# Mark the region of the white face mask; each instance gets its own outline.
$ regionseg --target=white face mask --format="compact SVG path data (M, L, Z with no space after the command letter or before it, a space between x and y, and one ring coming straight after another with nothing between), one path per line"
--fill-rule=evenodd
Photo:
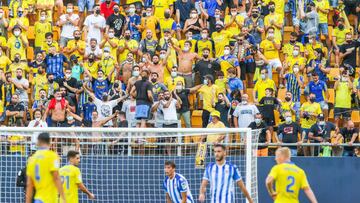
M73 11L73 9L71 8L67 8L67 13L72 13Z
M176 90L182 90L183 86L182 88L182 85L177 85L176 88Z
M148 17L152 15L152 13L150 12L146 12L146 16L148 16Z
M201 34L202 39L207 39L208 35L207 37L207 34Z
M39 118L35 118L35 121L39 122L41 120L40 116Z
M313 43L313 39L309 39L309 43L312 44Z
M60 101L62 98L63 97L59 96L55 98L57 99L55 100Z
M268 40L269 38L273 38L274 36L274 34L273 33L269 33L267 36Z
M220 18L220 15L215 14L214 17L216 18Z
M165 41L167 41L169 38L170 37L164 36Z
M324 121L319 121L319 125L325 125L327 123Z
M165 59L165 54L160 54L159 58L160 56L160 59Z
M19 36L21 32L19 31L14 31L14 35L17 36Z
M134 14L135 12L135 8L129 8L129 12L130 14Z
M133 75L134 77L138 77L140 73L139 71L133 71Z
M196 18L197 16L197 14L191 14L190 17L192 18Z
M46 20L46 16L41 16L40 19L41 21L45 21Z
M285 117L285 121L288 125L289 124L292 122L292 118L290 117Z
M230 50L224 50L224 55L229 55L230 54Z
M293 71L295 74L299 72L299 68L295 67L294 69L293 67Z
M233 16L237 15L237 12L231 12L232 17Z
M109 33L108 37L109 35L109 38L114 38L114 33Z
M240 102L243 104L241 105L245 105L249 102L245 101Z
M255 122L258 126L261 122L261 119L257 119L256 117Z
M73 116L67 116L67 120L70 121L74 120L73 119Z
M88 77L84 77L84 81L86 81L86 82L90 80L90 78Z
M108 52L104 52L104 57L107 58L109 57L109 53Z
M204 79L203 83L204 85L208 85L208 80L206 79Z
M299 55L299 51L295 50L293 52L293 56L298 56Z
M265 74L261 74L261 77L263 80L266 79L266 75Z
M174 78L177 77L177 72L171 72L171 76Z
M185 46L184 49L185 52L189 51L189 47L187 46Z
M66 74L66 76L65 74L66 78L71 78L71 75L73 74Z

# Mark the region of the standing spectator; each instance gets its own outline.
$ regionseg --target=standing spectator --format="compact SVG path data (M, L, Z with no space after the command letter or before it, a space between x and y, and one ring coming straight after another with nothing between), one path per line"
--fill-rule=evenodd
M112 74L108 75L108 77L105 77L104 72L105 71L99 70L97 72L97 78L93 78L90 73L87 73L91 82L92 82L92 90L93 90L96 97L96 98L101 99L102 99L102 97L103 93L107 93L108 92L110 88L111 82L110 82ZM89 72L86 70L85 68L85 72Z
M39 89L41 90L37 91L39 95L39 99L35 100L34 101L32 108L32 110L36 110L37 109L41 110L42 113L44 113L46 109L48 102L48 98L46 96L47 94L45 90L43 89Z
M199 72L200 76L200 81L203 81L206 75L210 75L215 78L215 75L216 71L220 71L220 65L216 62L212 60L211 55L212 55L210 49L206 47L202 49L202 59L201 59L197 61L193 70L195 72Z
M150 57L149 54L146 54L145 57L146 60L145 65L152 73L155 72L158 74L158 81L162 83L164 82L164 69L167 69L167 58L168 54L167 53L165 58L166 59L160 60L160 59L159 55L155 55L152 57L152 61L150 61ZM170 52L166 52L168 53Z
M13 94L11 98L11 102L6 108L6 116L8 119L8 125L11 126L24 126L24 124L26 120L26 113L25 106L21 103L19 101L19 95L17 94Z
M234 127L237 128L245 128L249 126L251 122L254 122L255 116L255 115L259 113L259 111L257 107L252 103L249 102L249 97L247 94L243 94L241 97L241 103L239 103L236 107L234 113L233 111L234 120L233 118Z
M356 68L356 58L358 55L358 47L360 47L360 40L353 40L352 34L353 33L349 32L347 33L346 34L346 40L344 44L339 47L340 49L340 60L342 60L342 64L347 64L354 68L355 66ZM354 70L353 74L349 74L353 77L355 76L355 72Z
M95 5L93 10L93 14L90 15L86 17L84 24L84 35L87 42L89 43L92 38L96 39L97 42L101 42L102 38L102 33L104 30L106 26L106 22L105 18L101 15L100 14L100 9L98 5Z
M84 121L92 121L92 112L95 111L96 111L96 104L95 106L94 101L89 95L88 102L82 105L81 110L81 114L80 114Z
M135 83L136 82L142 79L140 73L140 67L138 65L134 65L136 66L133 66L132 71L132 77L128 79L128 80L126 84L126 92L129 93L131 92L131 90ZM126 81L124 77L123 78L124 82ZM132 55L132 53L130 53L127 55Z
M334 115L336 126L338 126L340 118L344 121L350 120L351 116L351 97L353 85L347 71L344 70L341 74L341 75L340 79L335 82L334 87L336 97L335 100L334 111Z
M308 136L310 141L310 143L319 143L330 142L330 137L331 131L335 131L336 130L336 126L332 123L330 122L326 122L323 114L319 114L318 116L317 123L311 126ZM318 156L320 153L320 146L311 146L310 149L310 156Z
M153 101L152 87L151 83L148 81L149 73L147 70L143 70L141 73L142 80L136 81L134 85L131 90L131 94L135 97L136 97L136 113L135 118L141 120L141 124L140 127L145 128L146 126L146 120L150 119L150 109L152 105L154 100Z
M44 88L47 92L47 98L51 98L54 97L55 91L55 90L59 89L59 84L55 81L55 77L54 74L50 73L47 73L46 76L47 78L47 82L44 86Z
M175 2L176 18L176 23L181 26L180 27L181 29L184 28L184 33L186 32L188 28L185 26L185 21L189 21L189 20L193 22L188 22L188 25L193 25L193 27L195 27L195 26L199 29L201 29L199 22L199 21L203 22L200 20L199 20L197 11L195 9L194 4L192 1L186 0L178 0ZM196 15L193 15L193 11L194 13ZM195 29L197 29L196 28L192 28Z
M152 3L152 5L154 9L154 16L158 18L158 19L162 19L164 18L164 14L166 10L169 10L169 14L172 14L174 10L173 9L173 1L163 0L153 0Z
M255 84L254 90L253 91L253 95L255 103L256 104L264 97L266 93L265 92L267 88L272 88L274 92L276 91L276 87L275 83L272 79L268 78L268 69L264 68L266 69L261 69L260 74L261 72L261 80L258 80Z
M104 0L102 4L101 2L100 9L101 16L102 14L105 18L106 20L112 13L113 15L114 11L113 9L116 4L117 6L117 3L112 0L105 0L105 2Z
M96 61L102 58L102 50L99 48L97 39L93 38L91 39L90 40L90 46L87 46L85 50L85 54L84 59L87 59L91 54L95 55L95 59Z
M134 4L131 4L129 7L128 11L129 11L128 19L128 23L127 28L131 33L131 39L136 40L138 43L141 39L140 26L141 20L140 16L135 13L136 9Z
M19 53L21 57L21 60L26 60L26 49L29 43L28 42L26 35L22 34L22 30L20 26L19 25L15 25L12 30L13 36L12 36L8 39L7 44L8 49L7 50L7 54L12 61L14 60L15 56L15 54Z
M359 129L355 127L353 122L349 120L348 122L347 120L347 126L343 128L341 128L336 138L336 140L334 144L335 146L338 144L342 143L346 143L350 146L342 147L337 147L333 148L333 155L336 156L354 156L354 147L352 147L352 144L355 143L359 143Z
M112 82L114 82L116 73L114 75L114 71L118 68L118 65L115 58L114 59L110 52L111 51L109 47L105 47L103 51L103 57L100 62L99 64L101 68L104 72L105 77L107 77L110 75L111 75L110 80Z
M120 62L125 61L129 52L133 53L133 55L137 55L138 48L139 46L137 41L133 39L131 39L131 32L130 30L126 30L124 33L124 38L122 39L120 39L118 46L118 61ZM136 60L136 57L132 57L135 58Z
M298 138L300 134L301 136L301 129L300 125L296 122L294 122L292 118L292 114L290 111L286 111L284 114L284 116L285 122L280 125L279 125L276 138L278 142L284 143L288 143L293 144L298 143ZM291 152L291 156L297 156L297 146L289 146Z
M228 7L230 11L228 15L226 15L224 19L225 29L226 30L234 34L234 35L238 35L241 33L241 29L244 25L245 18L241 15L239 15L237 11L237 7L234 5L232 5Z
M134 96L130 95L129 96L123 103L122 107L121 112L125 112L126 116L125 116L127 120L131 126L129 127L135 127L136 125L135 119L135 115L136 111L135 112L136 106L136 101Z
M54 36L52 32L47 32L45 35L45 42L47 43L42 43L41 50L43 52L46 54L50 53L49 52L50 47L52 47L52 46L56 48L56 51L59 51L59 46L57 42L57 41L54 40L53 37Z
M210 34L212 34L216 29L216 22L219 18L220 20L220 16L216 15L216 10L218 7L218 2L215 0L208 0L203 2L201 1L199 2L199 6L200 8L201 14L205 16L205 18L208 22Z
M345 22L344 18L339 18L337 22L337 26L333 28L332 39L333 50L335 53L335 64L338 68L339 66L340 58L340 47L345 43L346 39L346 33L352 32L347 28L344 26Z
M158 81L158 78L159 76L157 72L151 72L151 76L150 80L152 84L153 88L152 89L154 100L154 101L158 101L157 94L160 92L164 92L168 89L166 87L162 82Z
M148 38L149 39L158 40L156 33L157 28L158 30L159 23L159 19L154 16L153 15L153 10L151 6L145 8L145 17L144 15L141 19L141 24L140 29L142 33L142 39ZM148 37L149 33L150 30L152 37Z
M50 22L46 21L46 12L47 11L43 10L41 11L40 12L40 17L39 21L35 22L34 28L35 42L35 52L41 51L42 44L44 43L46 33L51 32L52 32L52 26Z
M262 118L262 114L258 113L255 116L255 121L250 123L248 127L249 128L250 128L253 130L260 130L258 143L262 143L266 145L271 142L271 135L270 131L265 123ZM257 155L258 156L268 156L268 146L258 146Z
M319 15L319 34L321 34L325 35L326 39L326 43L328 48L330 47L330 40L328 30L328 14L330 10L329 1L327 0L315 0L317 1L313 1L315 5L315 7Z
M228 119L228 115L230 104L230 103L226 95L223 94L225 93L219 93L218 96L218 101L215 105L215 107L214 107L216 111L220 112L220 116L219 118L222 123L227 127L230 127Z
M30 69L33 75L33 77L35 77L38 71L38 69L41 65L44 69L44 70L46 69L46 65L44 61L44 57L42 53L41 52L40 50L39 52L35 52L35 59L33 61L29 62L28 66ZM1 63L2 58L0 56L0 65Z
M279 51L281 47L280 40L276 39L275 39L274 35L275 31L274 27L268 27L266 31L267 34L265 39L260 43L260 51L265 57L268 61L268 71L270 79L272 79L272 70L274 67L277 71L281 71L282 66L279 55Z
M252 17L246 18L245 23L245 27L246 25L249 29L249 32L254 38L256 44L260 44L261 42L261 36L264 31L264 22L261 16L260 17L260 12L258 8L257 7L253 7L252 9L251 16Z
M171 91L175 90L177 84L180 80L185 86L185 81L183 77L182 76L178 76L177 69L176 67L173 67L171 71L171 77L166 79L164 84L165 84L166 87Z
M177 27L176 23L172 17L171 19L171 13L170 9L166 9L164 12L164 18L160 18L159 21L160 30L161 34L161 37L165 37L165 33L168 32L171 36L175 36L175 33L177 29Z
M8 34L7 33L8 29L7 28L9 24L9 20L7 18L5 14L5 12L3 8L0 8L0 34L1 32L0 36L1 36L7 39L8 38ZM2 46L4 46L3 44Z
M206 49L208 49L209 55L208 53L208 58L210 59L214 57L214 53L215 49L214 46L214 42L209 37L209 31L207 28L203 28L201 32L201 39L198 40L195 45L195 52L196 52L201 56L203 56L203 51Z
M25 76L25 74L29 73L29 69L26 62L23 62L26 60L21 60L20 54L16 53L18 54L15 54L15 57L13 63L12 62L8 68L8 71L12 73L12 77L16 77L16 70L20 68L23 72L23 76Z
M33 112L33 117L34 119L30 121L27 127L32 128L36 127L39 128L46 128L48 127L47 123L42 120L41 121L42 115L42 111L39 109L35 109ZM39 134L38 132L33 132L31 138L31 151L36 151L37 147L36 146L37 138Z
M78 3L80 19L79 22L80 29L82 25L83 27L83 23L86 16L85 13L86 10L86 13L92 13L93 10L95 5L95 0L79 0Z
M22 69L20 68L19 67L16 71L16 78L12 78L11 81L14 84L15 88L15 95L16 93L19 97L19 101L26 109L28 106L28 104L29 100L27 91L29 87L29 81L23 76L24 74Z
M93 78L96 78L97 76L97 72L99 69L99 62L95 60L96 58L94 54L90 54L88 57L88 59L83 63L84 69L87 69L90 74Z
M319 15L315 6L314 2L310 2L307 4L306 13L305 12L304 7L304 3L301 1L299 1L299 9L298 9L300 12L300 20L305 23L301 25L300 22L296 22L296 27L298 23L300 26L301 31L305 33L304 34L302 37L302 42L305 43L309 40L310 40L310 36L313 35L317 34L319 31Z
M86 42L82 40L81 39L81 31L76 29L73 33L73 39L68 38L67 40L66 38L66 46L63 50L64 53L68 56L74 55L78 57L79 61L81 61L82 60L85 53L86 46ZM61 44L61 41L60 42Z
M45 84L47 83L46 70L46 69L44 65L40 65L37 70L37 73L35 77L34 77L32 82L33 84L32 98L36 100L35 101L40 99L39 91L42 89L44 89ZM46 98L46 93L45 96Z
M211 36L212 40L214 41L215 47L215 57L219 57L225 54L225 46L228 45L229 45L230 40L233 36L233 33L232 33L228 31L224 30L224 25L222 21L217 21L215 26L216 30L216 32L213 32ZM230 54L229 52L228 56Z
M23 14L23 8L19 6L17 9L17 13L18 15L13 18L11 18L9 23L8 30L9 31L14 30L12 29L16 26L20 26L18 27L22 29L22 30L26 32L28 30L29 26L29 20L26 15Z
M310 61L307 68L307 73L311 73L314 72L318 74L319 78L319 80L326 82L328 81L327 74L331 73L330 72L330 65L329 60L327 60L324 56L323 52L321 48L316 48L313 52L315 58L310 60Z
M218 86L214 84L214 78L210 75L206 75L202 85L200 89L199 88L198 93L202 94L203 100L203 109L202 116L203 128L204 128L208 125L211 112L212 112L216 109L213 108L214 105L217 101L217 95L219 94L219 90Z
M139 48L139 55L150 54L150 58L151 57L155 56L155 54L158 43L156 39L156 38L153 37L153 32L149 29L146 30L146 35L143 40L140 41Z
M229 45L225 45L223 54L216 60L220 65L221 66L221 70L224 74L225 77L227 77L227 70L230 68L235 68L235 74L237 78L240 78L241 74L241 72L238 59L237 57L231 54L231 48Z
M324 114L326 121L328 117L328 109L329 109L327 101L328 101L329 97L328 89L325 81L323 81L319 80L319 77L317 73L315 72L312 73L312 78L313 80L309 82L305 90L305 92L310 93L312 93L316 95L316 99L315 102L319 103Z
M46 71L48 75L50 73L54 75L55 79L55 80L59 80L59 79L64 77L64 73L63 71L64 67L64 63L68 63L68 61L66 57L61 53L58 53L55 46L51 46L49 49L49 53L47 54L45 58L45 62L47 67L46 70Z
M178 120L182 120L180 119L183 118L185 125L186 128L191 128L191 117L190 106L189 97L190 93L193 93L197 91L197 89L201 87L202 86L196 86L192 88L188 89L185 89L184 84L182 81L178 81L176 84L176 91L174 91L174 93L178 98L179 96L180 104L181 104L178 110L177 109L177 114Z
M228 68L227 71L228 78L227 87L227 94L230 95L230 93L237 89L238 90L243 94L244 92L244 85L242 81L237 77L236 76L236 69L234 68Z
M79 15L75 14L74 11L74 6L72 3L68 3L67 6L66 10L66 14L64 14L60 16L60 20L58 22L58 26L61 26L62 28L60 36L60 46L61 48L66 47L68 42L73 39L77 37L73 35L74 31L76 30L79 25L80 18Z
M264 121L267 125L269 130L270 130L271 134L273 133L273 127L276 123L275 122L274 110L278 109L278 107L280 103L276 97L274 97L274 90L271 88L266 88L265 92L266 94L259 102L259 103L261 106L260 111L263 116L262 116Z
M126 20L124 15L120 13L120 9L118 4L115 4L113 7L113 11L114 11L106 20L106 33L108 33L109 29L112 28L113 28L115 33L114 36L118 38L119 38L123 35L124 31L126 25L125 24Z
M70 60L70 66L73 79L74 78L78 81L80 81L80 78L83 73L84 73L84 69L80 63L79 64L79 60L78 56L74 55L71 55Z

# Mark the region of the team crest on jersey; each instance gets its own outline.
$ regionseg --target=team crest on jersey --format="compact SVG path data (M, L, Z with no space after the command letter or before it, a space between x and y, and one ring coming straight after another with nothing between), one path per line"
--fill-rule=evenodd
M182 182L181 185L182 189L186 189L187 187L186 182Z
M227 169L229 168L225 169L225 173L228 174L229 174L229 169Z

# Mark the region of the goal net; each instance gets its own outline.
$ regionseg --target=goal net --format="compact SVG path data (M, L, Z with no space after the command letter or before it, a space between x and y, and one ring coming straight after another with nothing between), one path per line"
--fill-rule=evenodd
M200 186L206 165L216 160L212 151L213 144L205 142L216 138L223 137L222 144L226 146L227 154L226 160L238 166L244 182L254 202L258 202L257 160L256 153L259 132L248 129L209 129L193 128L189 129L179 128L148 128L144 129L136 128L0 128L0 202L24 202L24 188L16 184L17 173L26 166L26 162L30 153L36 150L36 137L40 132L48 132L52 139L51 149L57 152L61 157L61 167L67 164L66 155L69 150L79 151L81 155L81 162L79 166L82 173L83 182L96 197L96 202L126 202L130 203L157 202L165 202L165 193L163 187L164 175L164 162L168 160L176 162L176 172L181 174L187 178L192 195L196 203L198 198ZM240 190L235 188L235 202L247 202ZM83 193L79 192L79 202L86 202L90 201ZM210 189L207 187L206 202L210 202Z

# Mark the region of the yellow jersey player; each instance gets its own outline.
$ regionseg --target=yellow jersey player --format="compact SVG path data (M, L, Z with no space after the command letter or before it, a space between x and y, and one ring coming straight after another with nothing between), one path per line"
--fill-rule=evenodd
M67 157L69 164L65 166L63 166L60 170L60 175L63 185L65 196L67 203L78 203L78 188L82 191L87 194L90 199L95 199L95 197L85 186L82 182L82 178L80 170L78 166L80 162L80 157L79 152L75 151L69 151L67 155Z
M299 203L298 197L300 188L304 191L311 203L317 203L316 198L307 180L305 172L300 168L291 162L291 153L289 148L285 147L282 147L276 150L276 159L277 165L272 168L266 180L266 186L268 191L270 195L273 199L275 203ZM273 186L275 180L275 185L276 191L274 191Z
M53 151L49 150L50 146L50 137L48 133L41 133L38 137L38 149L35 153L29 160L26 173L27 175L26 203L31 203L34 191L35 190L34 202L39 203L58 203L58 194L60 194L60 198L65 201L65 196L63 190L61 186L61 182L58 170L59 170L59 156Z

